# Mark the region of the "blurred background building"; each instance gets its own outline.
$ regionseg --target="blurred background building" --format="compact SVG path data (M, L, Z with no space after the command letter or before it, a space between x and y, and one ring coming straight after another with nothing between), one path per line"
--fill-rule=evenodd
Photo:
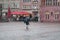
M41 22L60 22L60 0L41 0L40 12Z
M55 22L53 21L58 22L60 21L60 0L0 0L0 16L1 16L6 15L8 10L8 5L13 13L13 11L24 11L34 14L34 18L36 16L40 17L38 19L42 22ZM1 18L2 17L0 17L0 18Z
M9 5L11 9L11 11L27 11L32 13L33 11L33 13L36 12L38 13L39 11L40 6L39 8L40 4L39 6L40 2L39 4L40 0L0 0L0 6L2 6L2 12L5 12L6 10L6 13Z
M13 13L14 10L15 11L24 11L29 12L33 14L35 15L33 16L38 16L39 18L40 14L40 0L0 0L0 7L1 11L0 9L1 12L0 13L2 16L7 14L8 10L8 5Z

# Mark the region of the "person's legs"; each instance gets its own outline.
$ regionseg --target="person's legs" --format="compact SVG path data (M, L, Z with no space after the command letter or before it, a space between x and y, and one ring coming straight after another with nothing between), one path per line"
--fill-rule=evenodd
M26 30L29 30L28 25L26 25Z

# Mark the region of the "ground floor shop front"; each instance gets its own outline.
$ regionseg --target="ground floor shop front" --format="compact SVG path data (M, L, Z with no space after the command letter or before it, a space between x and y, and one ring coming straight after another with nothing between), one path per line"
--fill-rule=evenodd
M7 21L7 22L10 21L23 21L24 20L24 16L29 16L31 22L32 21L37 21L38 23L38 12L37 11L33 11L32 13L25 11L19 12L21 11L17 12L19 11L14 11L16 12L11 12L11 15L8 21L7 13L8 12L2 12L1 19L0 20L3 21ZM24 13L25 12L27 13ZM21 13L22 13L22 14L21 15Z

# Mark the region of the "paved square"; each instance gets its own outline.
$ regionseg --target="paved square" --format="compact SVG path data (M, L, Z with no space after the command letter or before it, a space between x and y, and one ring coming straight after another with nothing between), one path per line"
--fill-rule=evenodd
M36 22L38 23L32 22L30 22L29 29L27 32L25 28L27 26L22 22L6 22L4 23L0 23L0 40L60 40L60 23L42 23Z

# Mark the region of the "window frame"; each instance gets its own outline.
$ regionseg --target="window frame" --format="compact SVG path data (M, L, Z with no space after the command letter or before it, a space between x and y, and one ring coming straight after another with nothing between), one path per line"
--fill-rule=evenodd
M23 2L31 2L31 0L23 0Z

